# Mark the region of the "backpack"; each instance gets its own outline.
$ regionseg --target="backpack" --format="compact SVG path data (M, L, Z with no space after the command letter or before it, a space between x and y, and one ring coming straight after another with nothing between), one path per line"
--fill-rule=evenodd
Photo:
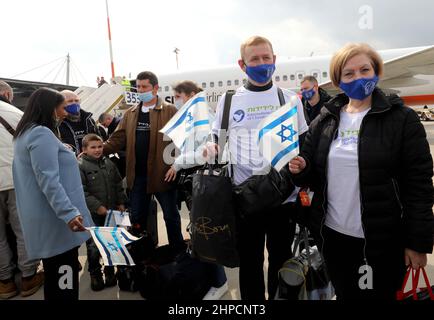
M134 266L118 266L117 269L116 276L118 283L119 289L124 291L128 291L135 292L139 290L139 277L141 269L140 262L144 260L149 258L154 252L156 250L152 236L149 235L145 232L140 234L131 229L132 234L138 237L142 237L140 239L129 244L126 247L136 265Z
M141 296L148 300L172 300L191 301L202 300L203 296L207 293L211 286L210 280L212 277L210 265L192 257L188 251L174 252L169 246L163 246L156 249L154 256L143 264L139 276L138 285Z

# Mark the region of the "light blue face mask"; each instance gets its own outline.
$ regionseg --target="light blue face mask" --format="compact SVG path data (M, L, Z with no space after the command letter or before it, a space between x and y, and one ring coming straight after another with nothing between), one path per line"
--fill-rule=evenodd
M179 110L184 104L183 99L179 98L181 99L175 99L174 102L175 107Z
M152 92L152 90L147 92L142 93L138 93L138 96L139 100L145 103L149 102L150 101L154 98L154 96Z

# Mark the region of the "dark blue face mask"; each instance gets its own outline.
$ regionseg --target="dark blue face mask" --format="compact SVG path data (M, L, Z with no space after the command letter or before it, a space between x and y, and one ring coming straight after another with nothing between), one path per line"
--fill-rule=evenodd
M313 87L312 89L308 90L306 90L302 91L302 95L304 99L309 100L311 100L314 96L316 92L315 91Z
M349 98L357 100L363 100L370 96L374 90L379 80L379 76L375 76L371 78L361 78L348 83L344 83L341 81L339 86Z
M69 105L64 109L70 114L77 115L80 113L80 104L75 104L77 103Z
M275 70L275 64L264 64L256 66L248 66L245 63L246 67L246 73L250 79L258 83L263 84L269 82Z

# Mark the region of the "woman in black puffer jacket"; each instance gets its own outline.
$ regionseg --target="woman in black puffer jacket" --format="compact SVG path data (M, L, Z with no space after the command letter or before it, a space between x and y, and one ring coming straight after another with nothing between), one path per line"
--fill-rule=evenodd
M349 44L336 53L332 59L330 69L333 84L345 92L336 96L323 107L319 116L312 122L300 155L292 160L289 165L295 184L308 187L315 191L308 217L309 227L320 245L338 299L393 299L402 284L407 264L417 268L427 265L427 253L432 253L434 222L432 209L433 203L433 163L425 131L416 113L404 105L398 96L388 96L376 87L383 70L383 64L379 54L366 44Z

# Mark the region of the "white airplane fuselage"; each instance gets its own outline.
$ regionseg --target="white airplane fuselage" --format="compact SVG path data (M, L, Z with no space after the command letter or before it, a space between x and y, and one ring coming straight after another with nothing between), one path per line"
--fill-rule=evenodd
M218 68L195 71L181 72L159 76L160 87L159 94L167 101L173 103L173 93L172 86L180 81L186 80L190 80L195 82L204 89L207 94L208 101L211 107L215 108L220 97L224 93L228 90L239 88L247 78L245 73L240 69L238 65L233 65ZM324 56L301 58L294 58L283 61L278 58L276 62L276 70L273 76L273 82L280 87L289 89L298 92L300 88L301 82L304 76L309 75L315 76L320 84L330 81L329 66L331 55ZM413 106L434 104L434 75L425 75L421 74L414 77L423 81L419 84L399 87L399 80L396 87L389 88L398 93L404 100L407 105ZM424 48L409 48L385 50L379 52L385 62L408 54Z

